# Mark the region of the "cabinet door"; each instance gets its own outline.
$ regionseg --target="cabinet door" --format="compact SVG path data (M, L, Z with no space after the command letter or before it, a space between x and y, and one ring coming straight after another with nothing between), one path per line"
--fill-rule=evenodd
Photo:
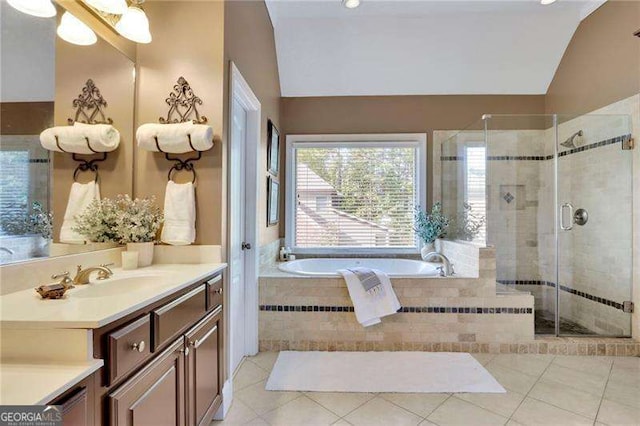
M222 346L222 308L220 307L206 317L186 334L186 345L190 349L186 358L187 372L187 416L189 425L209 424L221 402L221 390L222 364L221 360Z
M111 425L125 426L146 426L175 425L181 426L185 424L185 397L184 386L185 382L184 367L184 346L183 339L181 338L162 353L141 371L122 385L115 391L109 395L109 415Z

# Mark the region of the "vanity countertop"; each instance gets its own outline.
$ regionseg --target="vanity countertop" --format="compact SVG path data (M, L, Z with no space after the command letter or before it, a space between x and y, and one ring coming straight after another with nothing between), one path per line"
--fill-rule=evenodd
M201 264L159 264L130 271L126 271L116 268L112 277L102 281L96 280L96 273L92 274L91 283L87 285L78 285L66 293L64 298L59 300L44 300L32 289L25 290L0 296L0 327L5 328L30 329L72 328L97 329L193 284L206 277L223 270L227 265L223 263L205 263ZM39 283L33 283L35 288Z
M87 362L68 364L53 363L49 364L30 364L6 363L0 364L0 405L40 405L48 403L103 366L103 360L95 359Z

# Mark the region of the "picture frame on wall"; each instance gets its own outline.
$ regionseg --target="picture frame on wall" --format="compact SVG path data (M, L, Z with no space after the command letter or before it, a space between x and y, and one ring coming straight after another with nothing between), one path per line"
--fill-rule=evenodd
M280 157L279 153L280 147L280 135L279 131L275 126L269 118L267 133L268 137L267 156L267 162L268 172L277 177L279 170L279 161Z
M272 176L268 176L267 181L267 226L277 225L279 221L279 181Z

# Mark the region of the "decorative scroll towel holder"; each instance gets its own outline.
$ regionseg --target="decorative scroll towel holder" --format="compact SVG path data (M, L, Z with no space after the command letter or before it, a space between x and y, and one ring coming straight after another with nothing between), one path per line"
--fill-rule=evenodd
M201 116L197 109L197 105L202 105L203 101L194 93L186 79L181 76L173 87L173 90L165 100L165 102L169 107L166 118L160 116L158 120L160 124L169 124L182 123L191 121L195 124L204 124L208 122L207 116ZM183 170L191 172L193 177L191 182L195 184L197 176L193 162L200 160L202 156L202 152L194 148L191 139L191 135L187 135L189 140L188 141L192 151L197 152L197 156L183 160L177 157L171 157L170 154L161 149L157 136L155 137L155 143L158 151L165 154L165 158L169 161L173 161L174 164L169 171L167 177L171 182L173 172ZM194 116L196 118L189 118Z
M67 118L68 125L72 125L76 122L87 124L112 124L113 120L105 115L103 108L107 108L107 103L94 83L92 79L88 79L80 94L72 103L73 107L76 108L75 118ZM96 151L92 148L88 137L85 137L88 149L95 154L101 154L100 158L86 159L77 156L81 154L72 153L72 159L80 164L75 169L73 175L74 182L77 182L77 178L80 172L92 171L95 175L95 180L97 183L99 176L97 163L107 160L107 152L100 152ZM61 148L57 135L55 137L57 147L61 152L69 153Z

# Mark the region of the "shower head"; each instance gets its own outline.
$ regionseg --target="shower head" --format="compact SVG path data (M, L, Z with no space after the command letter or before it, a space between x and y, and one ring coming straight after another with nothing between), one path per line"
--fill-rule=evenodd
M583 136L583 132L584 131L580 130L579 131L575 133L566 140L560 144L563 146L569 148L575 148L578 146L575 144L575 140L577 137L581 137Z

